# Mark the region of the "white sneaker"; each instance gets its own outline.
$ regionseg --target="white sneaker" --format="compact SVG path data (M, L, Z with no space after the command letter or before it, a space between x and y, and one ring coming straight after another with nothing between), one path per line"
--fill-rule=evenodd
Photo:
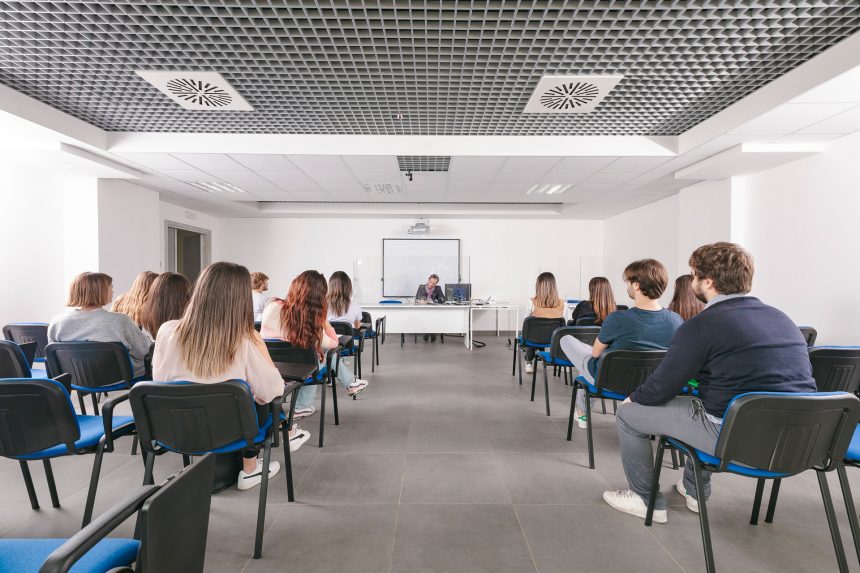
M262 479L262 468L263 464L261 459L257 459L257 463L256 467L252 473L246 474L243 469L239 473L237 486L240 491L244 491L255 487L261 483ZM276 461L270 461L269 468L269 478L270 480L280 471L280 464Z
M534 366L532 362L526 362L525 365L525 373L530 374L534 372Z
M588 425L587 416L583 414L576 417L578 427L581 429L587 429Z
M290 442L290 452L292 453L296 451L305 443L310 439L311 435L307 430L300 429L297 425L294 425L294 435L289 438Z
M313 415L316 411L315 406L312 405L305 408L298 408L295 410L293 418L298 419Z
M605 491L603 494L604 501L616 510L636 516L645 519L647 511L647 506L640 496L630 490L617 490L615 491ZM655 523L667 523L667 510L662 510L654 509L652 520Z
M368 387L368 382L362 379L356 378L352 384L348 388L348 396L354 396L358 394Z
M678 493L682 495L686 500L686 504L689 510L695 513L699 513L698 503L696 498L689 494L686 489L683 482L683 477L677 482L676 487Z

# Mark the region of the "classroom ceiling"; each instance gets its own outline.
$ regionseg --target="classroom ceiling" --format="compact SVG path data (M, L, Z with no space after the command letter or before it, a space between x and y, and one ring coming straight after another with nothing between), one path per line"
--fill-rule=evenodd
M121 2L0 2L0 83L107 131L278 134L411 135L679 135L860 29L860 1L848 0L821 2L775 2L771 0L534 2L496 0L485 4L466 1L385 2L331 1L193 1L164 3L141 0ZM254 111L191 111L183 109L135 73L139 70L217 71L253 107ZM542 76L555 74L624 75L596 110L587 114L527 114L522 112Z

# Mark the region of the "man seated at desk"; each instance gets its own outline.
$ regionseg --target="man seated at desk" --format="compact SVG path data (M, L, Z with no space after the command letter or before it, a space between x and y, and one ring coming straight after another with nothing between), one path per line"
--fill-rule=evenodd
M415 296L415 302L420 304L439 303L444 303L446 300L443 290L439 285L439 276L434 273L429 276L426 284L419 286ZM430 340L435 342L436 338L435 334L426 334L422 337L425 341Z

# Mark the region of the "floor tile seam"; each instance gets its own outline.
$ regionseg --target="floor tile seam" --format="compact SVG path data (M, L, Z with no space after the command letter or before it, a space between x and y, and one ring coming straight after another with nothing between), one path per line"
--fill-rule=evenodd
M516 505L512 503L511 506L512 508L523 539L525 543L531 559L534 569L536 573L539 571L536 562L532 549L523 527L517 511Z
M686 573L687 571L675 557L674 555L653 532L653 526L645 526L643 521L641 525L652 538L661 548L669 557L676 565L680 571Z

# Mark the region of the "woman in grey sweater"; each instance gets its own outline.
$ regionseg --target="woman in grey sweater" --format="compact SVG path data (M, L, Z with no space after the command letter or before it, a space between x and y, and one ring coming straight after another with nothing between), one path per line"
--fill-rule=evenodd
M150 349L151 341L131 320L127 315L107 311L101 308L112 301L113 293L112 278L106 274L86 272L77 276L72 283L67 304L72 310L52 318L48 328L48 342L94 341L99 342L120 342L128 348L133 368L133 373L136 378L144 375L144 358Z

